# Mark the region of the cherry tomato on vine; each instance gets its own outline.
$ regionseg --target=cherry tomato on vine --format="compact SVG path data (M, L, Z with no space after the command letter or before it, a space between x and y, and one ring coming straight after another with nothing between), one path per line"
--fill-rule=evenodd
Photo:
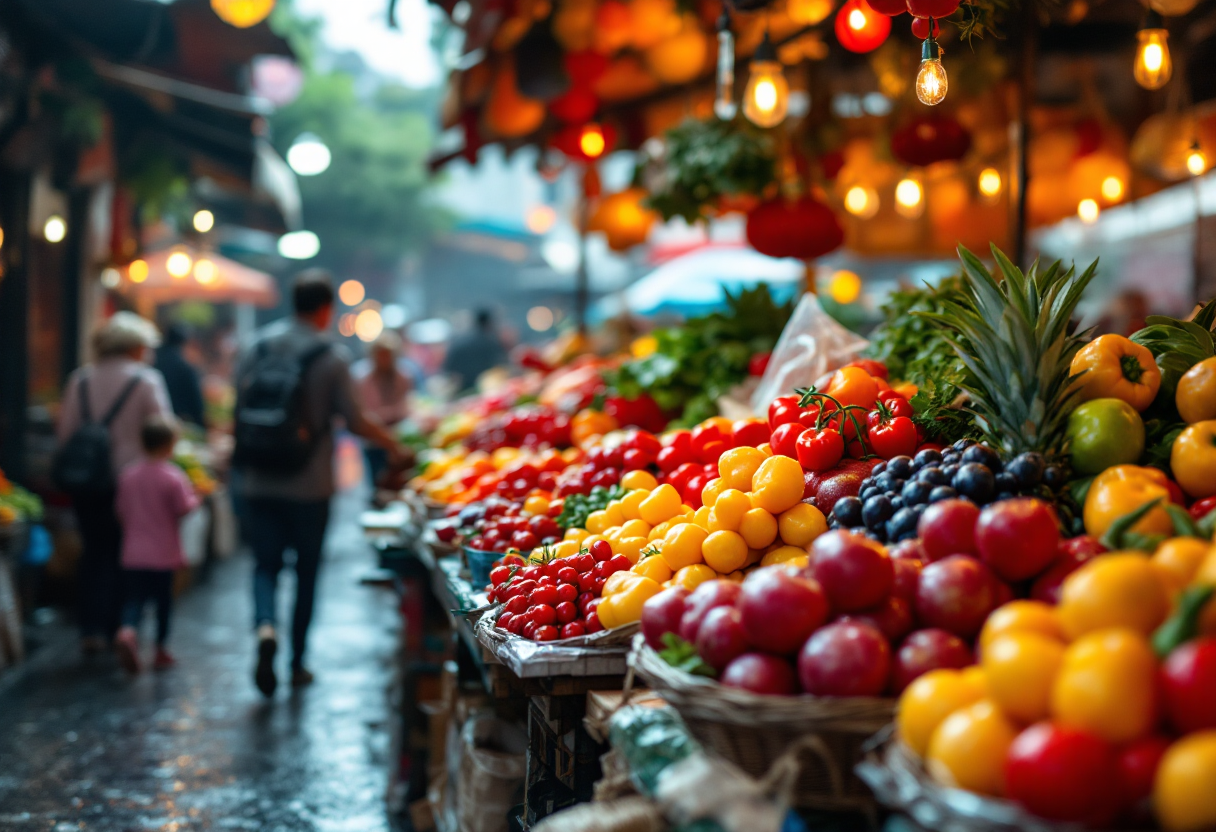
M771 429L776 430L780 425L797 420L799 412L799 406L800 396L794 395L777 397L769 406L767 414L768 423Z
M841 460L845 449L844 437L837 431L829 427L819 431L807 430L798 439L796 445L797 458L803 468L814 471L822 471L833 467Z
M898 393L891 391L885 391L880 393L878 401L883 404L892 416L905 416L910 418L914 414L914 410L908 399Z
M903 416L897 416L870 429L869 440L874 452L885 459L890 459L896 456L914 454L919 443L916 427L910 418Z
M822 408L817 405L811 405L799 411L797 422L809 428L815 428Z
M797 458L796 444L799 437L810 429L798 422L792 422L778 426L773 432L770 439L770 444L775 454L793 458Z

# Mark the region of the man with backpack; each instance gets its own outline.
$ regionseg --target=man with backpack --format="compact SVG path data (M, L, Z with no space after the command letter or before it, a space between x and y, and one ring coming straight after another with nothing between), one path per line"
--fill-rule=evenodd
M253 588L258 644L255 684L266 697L272 696L278 683L273 664L277 650L275 596L286 549L294 550L297 581L291 636L291 684L298 687L309 684L314 676L303 666L307 634L314 608L316 582L334 487L334 421L341 418L351 432L388 451L395 460L407 458L411 451L401 446L386 428L364 412L354 395L347 350L326 336L333 319L334 290L328 272L312 268L296 276L292 291L294 316L265 327L239 363L236 380L237 398L234 420L235 445L233 465L241 470L246 507L243 530L255 557Z
M122 311L111 316L93 335L94 361L70 374L65 390L57 430L59 445L51 472L57 487L71 496L83 547L77 568L79 582L78 613L82 651L88 655L102 650L118 629L121 609L120 584L120 557L123 533L115 509L117 478L122 469L141 458L140 430L149 418L160 416L172 424L173 414L161 373L144 363L150 351L161 343L159 333L153 324L134 313Z

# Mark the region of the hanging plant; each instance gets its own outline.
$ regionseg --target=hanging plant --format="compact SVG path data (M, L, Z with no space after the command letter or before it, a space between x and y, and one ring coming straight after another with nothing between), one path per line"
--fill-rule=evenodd
M776 182L776 153L770 138L739 119L729 122L712 118L704 121L690 119L665 133L665 148L661 156L645 159L642 164L642 175L650 194L647 204L667 220L678 216L690 223L705 219L717 211L724 200L744 195L760 195Z

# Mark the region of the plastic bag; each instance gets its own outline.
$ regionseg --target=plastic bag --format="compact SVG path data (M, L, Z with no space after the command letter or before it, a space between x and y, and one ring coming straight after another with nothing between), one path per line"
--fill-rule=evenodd
M775 347L766 371L751 398L752 409L756 414L765 415L768 405L778 396L790 394L798 387L809 387L820 377L854 360L870 342L844 327L824 311L816 295L809 293L803 295Z
M527 736L518 726L490 716L477 716L470 719L463 728L457 811L459 828L463 832L505 832L508 828L507 816L512 806L520 802L526 771Z

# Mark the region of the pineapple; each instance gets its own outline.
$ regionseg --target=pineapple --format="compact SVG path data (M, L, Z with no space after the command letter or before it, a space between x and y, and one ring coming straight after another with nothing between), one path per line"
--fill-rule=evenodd
M1088 339L1089 333L1069 333L1070 320L1083 292L1096 273L1097 260L1078 276L1073 266L1065 270L1058 261L1040 271L1038 261L1025 274L993 245L992 250L1001 278L996 280L975 255L960 245L958 252L963 265L963 300L943 299L941 313L919 313L943 326L948 332L946 337L971 374L961 385L971 399L968 405L988 444L1011 456L1032 450L1053 458L1064 454L1066 421L1079 392L1068 381L1072 358Z

